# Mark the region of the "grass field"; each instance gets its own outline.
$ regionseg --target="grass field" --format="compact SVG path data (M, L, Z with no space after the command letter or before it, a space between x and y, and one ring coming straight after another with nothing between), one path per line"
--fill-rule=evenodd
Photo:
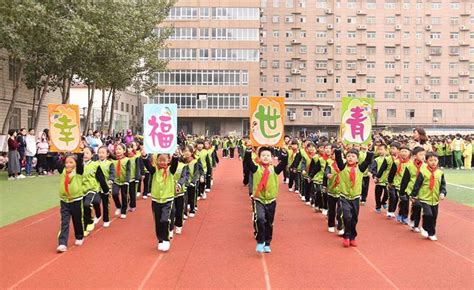
M7 174L3 170L0 174L0 227L10 224L30 216L37 214L59 205L59 200L57 192L58 188L58 176L53 176L29 178L13 181L7 181ZM474 207L474 171L452 170L445 170L448 194L447 199L467 206Z

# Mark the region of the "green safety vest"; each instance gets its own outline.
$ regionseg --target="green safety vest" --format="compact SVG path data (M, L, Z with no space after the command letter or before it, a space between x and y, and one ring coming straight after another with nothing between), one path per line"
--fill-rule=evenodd
M347 199L352 200L359 198L362 190L362 186L363 172L360 171L359 166L355 166L356 173L356 177L354 186L351 182L350 177L350 170L351 170L350 166L346 165L344 169L340 172L339 176L340 180L339 186L340 190L342 196Z
M432 206L439 204L440 194L440 190L439 192L441 181L441 177L443 176L443 172L439 169L434 172L435 180L435 185L432 191L429 186L430 182L431 173L428 168L428 166L423 166L420 171L423 177L423 182L420 188L417 198L422 202Z
M82 199L83 195L83 179L82 175L78 175L74 169L69 175L69 183L68 185L69 193L66 192L65 182L66 174L66 169L64 169L60 176L59 191L59 197L63 202L70 203L74 201Z
M120 174L118 174L117 165L118 167L118 160L114 160L113 162L113 166L114 164L116 174L114 182L118 185L122 185L125 183L129 182L129 180L126 180L127 172L127 163L129 162L129 158L125 157L120 160Z
M90 161L89 163L85 164L84 163L83 184L83 192L85 196L88 192L94 192L96 193L100 191L100 185L96 178L96 174L99 167L99 163L96 161Z
M253 175L253 198L258 200L264 204L269 204L276 200L278 193L279 189L278 176L275 172L273 166L271 165L267 168L271 171L268 179L266 188L262 189L260 193L256 193L257 189L262 177L263 177L264 167L260 165L257 165L258 169Z
M156 172L153 176L153 181L151 189L151 195L153 200L158 203L165 203L173 200L175 195L175 184L174 177L170 172L169 168L164 169L160 169L156 168ZM166 176L163 176L164 170L168 171L167 172Z

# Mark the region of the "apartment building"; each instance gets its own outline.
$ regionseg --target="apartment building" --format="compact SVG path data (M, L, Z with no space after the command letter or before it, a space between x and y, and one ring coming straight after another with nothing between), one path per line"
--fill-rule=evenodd
M336 131L340 117L341 97L346 96L375 98L375 127L397 130L406 130L415 126L434 128L474 128L474 0L335 0L198 1L194 0L179 0L164 25L175 25L175 30L169 41L169 47L159 56L170 60L169 71L159 75L157 81L165 90L153 99L158 103L177 102L180 109L180 126L189 132L213 134L246 133L248 126L247 97L254 95L285 96L287 112L286 130L291 133L318 129Z

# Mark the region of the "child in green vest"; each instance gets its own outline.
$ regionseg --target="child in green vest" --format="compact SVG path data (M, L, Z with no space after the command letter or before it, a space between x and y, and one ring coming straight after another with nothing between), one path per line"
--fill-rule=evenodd
M412 196L414 199L420 201L423 214L423 229L421 232L422 236L428 238L433 241L437 241L436 232L436 225L438 213L438 207L439 201L444 199L447 194L445 178L443 172L438 167L438 157L436 153L428 152L426 155L427 166L422 167L414 185Z
M182 233L183 222L185 210L185 195L187 190L187 186L189 182L189 168L186 162L186 158L182 155L179 160L176 171L174 175L174 180L176 184L176 192L174 198L173 204L173 208L172 221L170 227L170 237L173 238L173 230L175 229L177 235Z
M318 145L318 154L312 160L309 171L310 171L309 175L312 180L314 203L314 207L316 212L321 211L323 215L327 215L328 208L327 201L327 193L325 189L323 189L323 182L325 169L332 150L330 144L325 142Z
M390 170L388 178L388 184L389 190L392 190L396 196L400 198L399 207L399 212L396 217L397 222L404 224L408 224L408 219L407 215L408 207L408 197L399 195L402 178L406 168L410 163L411 159L411 154L410 149L406 146L400 146L400 151L399 158L394 161Z
M371 167L370 171L373 177L375 184L375 201L376 205L375 210L377 213L381 213L381 207L387 208L386 203L388 199L388 194L386 184L387 179L389 171L387 170L386 151L387 146L382 143L377 148L377 153L378 157L375 158Z
M369 169L366 169L363 174L362 188L361 199L361 204L363 207L366 203L368 195L369 187L370 182ZM359 163L363 163L365 161L367 154L368 146L364 144L363 143L360 147L359 156Z
M204 148L204 140L200 139L196 141L196 149L195 154L196 158L201 165L202 168L204 172L204 174L200 179L198 187L198 200L202 198L204 201L207 197L206 190L206 177L211 174L212 168L208 153L208 150Z
M194 149L193 145L187 145L182 152L184 159L189 171L189 177L188 182L186 200L187 198L187 207L185 211L184 219L187 219L187 216L191 217L195 217L196 213L197 201L197 189L196 185L198 184L200 177L204 175L204 173L200 162L194 158ZM187 212L189 207L189 213Z
M107 182L100 166L100 163L92 160L94 153L93 149L89 147L85 147L83 150L84 169L82 178L83 184L83 195L84 225L85 229L84 236L88 236L94 229L95 224L99 222L99 218L92 219L92 211L93 207L100 207L100 192L108 190Z
M400 185L400 197L401 201L400 203L399 214L404 218L408 217L409 205L410 199L416 179L419 174L421 170L421 167L425 165L425 158L426 152L424 148L420 146L416 146L412 151L413 159L409 161L405 169ZM408 223L414 232L420 232L419 228L418 228L421 217L421 207L418 202L412 202L410 219Z
M137 142L130 142L127 146L127 157L129 158L130 166L130 177L128 190L129 194L129 212L135 212L136 208L137 187L141 180L141 176L144 174L143 170L143 166L140 158L141 152L138 148Z
M435 151L437 154L439 158L439 166L442 170L444 166L445 168L445 145L443 140L439 139L436 141L435 148L436 149Z
M227 136L225 137L224 138L222 147L223 149L223 157L225 160L228 156L229 150L229 140Z
M339 186L340 182L340 178L339 175L340 171L335 160L335 155L334 151L337 147L333 145L332 149L331 158L328 159L325 170L323 184L328 194L328 232L333 233L335 232L335 222L337 218L337 225L338 235L341 236L345 233L344 232L342 217L342 211L340 201L340 190Z
M340 197L344 226L343 245L344 247L357 246L356 240L357 234L356 228L358 221L360 194L361 196L362 184L363 173L371 163L373 158L373 152L368 151L366 159L363 164L358 164L359 151L355 149L350 149L346 155L346 163L343 159L341 150L338 148L335 152L335 158L339 171L339 190L341 194Z
M256 219L256 227L257 231L256 236L257 243L256 250L259 253L270 253L271 251L270 245L272 240L273 224L276 207L276 201L279 189L278 175L284 170L287 164L287 155L285 151L282 155L282 158L276 168L272 164L272 155L270 147L261 147L258 152L259 164L255 164L252 159L252 150L247 150L244 159L250 171L253 175L253 196Z
M152 166L145 153L146 152L142 152L142 158L144 165L150 173L154 175L151 191L152 205L152 209L155 225L155 231L158 242L158 250L166 252L170 249L170 228L172 209L175 193L182 190L181 189L184 185L180 183L175 183L174 176L177 170L178 164L178 155L174 154L170 162L170 158L169 154L158 154L154 162L155 166Z
M215 167L214 162L215 162L214 157L214 148L209 140L205 140L204 143L204 149L206 150L207 154L207 158L211 166L209 166L208 170L205 177L206 178L205 183L205 192L209 193L211 190L212 184L213 168Z
M312 185L312 181L309 175L308 175L310 168L311 163L313 159L316 155L316 147L313 142L309 141L310 142L306 142L305 150L301 150L299 154L296 157L296 163L299 167L301 172L301 178L300 193L302 201L306 202L306 205L311 206L311 198L313 191Z
M449 168L453 168L453 155L452 140L449 138L447 138L445 142L445 167L451 169Z
M230 137L229 140L229 153L230 159L234 159L235 151L236 144L235 141L234 137Z
M112 195L116 208L115 214L116 216L120 215L121 220L126 218L128 203L128 187L131 176L131 165L129 159L125 156L126 152L126 147L122 143L117 145L115 152L116 160L113 161L115 169L115 178L114 182L112 186Z
M393 165L398 159L399 152L400 148L400 143L395 141L390 144L390 156L385 159L386 167L382 166L386 170L382 173L387 183L387 188L389 195L387 215L387 218L392 219L390 218L395 218L395 212L397 208L398 204L398 195L395 187L392 186L388 187L388 176Z
M287 165L289 173L289 180L288 185L290 193L291 192L300 190L299 189L299 181L297 178L297 169L296 171L297 165L294 163L296 155L299 153L299 144L297 140L293 139L290 144L289 148L288 149L288 165Z
M101 146L98 150L98 154L99 162L101 169L107 182L107 186L106 190L102 190L100 193L102 204L103 213L102 217L103 221L103 227L109 227L110 225L109 203L109 199L111 190L115 177L115 168L113 165L112 161L109 160L109 152L107 146ZM100 214L100 207L95 211Z
M72 219L74 230L75 240L75 246L81 246L83 243L84 234L83 223L83 187L82 177L84 169L82 158L79 158L75 155L68 155L65 159L64 164L60 170L59 196L60 200L60 208L61 224L60 231L58 235L58 243L57 252L60 253L67 251L69 232L70 219Z

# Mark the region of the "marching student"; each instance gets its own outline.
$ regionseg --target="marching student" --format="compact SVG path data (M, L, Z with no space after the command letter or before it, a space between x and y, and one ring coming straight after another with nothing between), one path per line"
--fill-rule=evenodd
M196 185L198 184L199 180L203 175L203 171L201 166L199 162L194 157L194 149L193 145L187 145L183 150L182 154L184 159L184 163L187 165L189 172L187 183L186 194L186 200L187 198L185 213L184 217L186 220L188 216L193 218L196 214L197 200L197 189Z
M109 160L109 151L107 146L101 146L98 150L98 156L99 160L98 161L105 178L107 182L107 186L106 190L102 190L100 193L102 207L103 211L102 210L103 227L110 227L109 201L111 189L115 178L115 168L111 160ZM97 217L97 213L101 217L101 210L100 206L95 209Z
M205 192L209 193L211 191L212 183L213 168L217 166L216 165L214 157L215 150L210 141L205 139L204 144L204 148L207 155L206 160L206 162L209 161L209 165L211 165L207 168L208 170L205 176ZM218 163L218 158L217 161Z
M174 198L173 205L172 221L170 225L170 237L173 238L173 231L175 228L176 234L182 234L183 221L185 213L185 195L187 190L186 187L189 181L189 174L190 172L188 164L186 164L186 157L181 156L177 166L174 178L176 190Z
M386 155L386 151L387 147L385 144L381 143L377 148L378 157L376 157L371 167L371 173L374 179L375 185L375 200L376 206L375 211L380 214L382 206L387 209L386 203L388 199L388 194L387 190L386 183L388 176L389 170L387 170L388 165L387 164Z
M120 215L121 220L126 218L128 203L128 187L131 176L131 166L129 158L125 157L126 151L125 144L121 143L116 146L115 153L116 158L113 162L115 169L115 177L114 182L112 186L112 195L116 208L115 214L116 216Z
M288 162L287 169L289 173L289 178L288 183L289 191L291 192L295 191L299 189L298 184L297 175L297 171L295 168L298 166L293 166L293 163L295 160L296 155L299 153L299 145L297 140L293 139L290 144L287 151L288 155Z
M331 154L331 145L325 143L321 143L318 147L318 155L314 156L312 159L309 171L309 175L312 180L314 203L315 211L321 211L323 215L327 215L327 194L326 190L323 190L323 184L324 174L328 159Z
M256 218L256 226L257 230L256 237L257 242L256 251L259 253L270 253L271 251L270 245L272 240L273 228L273 224L276 207L276 201L279 189L278 175L285 169L288 161L286 152L282 152L282 158L276 168L272 164L272 156L271 149L267 147L262 147L258 150L259 164L255 164L252 159L252 151L247 149L244 159L250 171L253 175L253 195Z
M177 190L181 191L182 184L176 184L174 180L174 175L176 172L178 164L178 157L177 153L174 154L170 162L170 158L169 154L158 154L155 161L156 166L152 166L144 151L142 153L142 158L144 165L150 173L154 175L151 189L152 209L155 225L155 231L158 242L158 250L166 252L170 249L170 226L173 202L175 194Z
M369 168L368 168L364 171L362 185L361 201L361 205L364 206L366 203L369 189L370 179L369 172ZM368 146L364 144L360 144L359 159L359 163L363 163L365 161L367 154Z
M426 155L427 166L423 166L420 170L420 173L416 179L412 194L412 198L419 201L421 204L423 215L423 229L421 232L422 236L428 238L433 241L437 241L436 230L436 225L438 213L438 206L440 199L443 200L447 194L444 174L438 167L438 157L436 153L428 152Z
M328 196L328 232L333 233L335 232L335 222L337 218L337 225L338 235L341 236L345 233L344 232L342 217L342 212L340 200L340 179L339 175L340 171L335 160L335 155L334 151L337 147L333 145L332 150L333 152L328 160L326 165L323 184L326 188Z
M101 200L100 195L101 189L103 193L108 190L107 182L100 166L100 163L92 160L94 153L93 149L90 147L85 147L83 150L83 159L84 163L82 179L83 183L83 192L84 198L83 202L84 218L84 228L85 226L84 236L88 236L94 229L95 224L99 222L100 218L97 215L93 221L92 217L92 208L100 208L100 204Z
M143 170L143 164L140 157L141 153L138 149L137 143L133 141L127 144L127 156L129 160L130 166L130 177L128 189L129 197L129 207L128 211L133 213L136 209L137 187L140 183Z
M75 239L75 246L82 246L84 237L83 220L83 179L82 175L84 171L84 167L82 157L78 157L75 155L67 155L63 164L60 165L60 182L59 187L60 209L61 222L60 231L58 235L58 243L57 252L60 253L67 251L68 240L69 236L69 227L71 218L73 224Z
M200 181L197 187L198 191L198 199L201 198L205 200L207 198L206 189L205 191L206 183L206 176L210 175L210 170L212 170L212 168L208 152L204 147L204 140L200 139L196 141L196 149L195 154L196 158L201 164L204 174L200 180Z
M298 165L301 170L302 185L300 187L300 193L302 201L306 201L306 205L311 206L311 200L314 200L313 194L312 181L308 174L310 169L311 162L316 155L316 145L310 141L305 144L305 150L301 150L300 153L296 157L295 163Z
M413 160L409 162L403 174L400 186L400 198L401 200L399 210L399 214L404 218L408 217L410 197L411 197L414 185L417 177L421 171L421 167L425 165L425 158L426 152L424 148L419 145L412 150ZM410 221L408 222L413 232L420 232L419 227L421 216L421 205L417 202L412 202Z
M406 146L401 146L400 151L399 158L394 161L390 170L388 178L388 186L391 191L398 197L400 197L399 208L400 208L399 212L396 217L397 222L405 224L408 224L407 212L408 210L408 197L400 195L400 187L403 175L407 167L410 163L411 159L410 160L411 154L410 149ZM394 213L396 209L392 209ZM404 213L406 208L406 214Z
M344 247L357 246L356 240L357 234L356 226L358 222L359 204L362 188L362 183L363 173L372 162L373 152L369 150L366 159L363 164L358 164L359 152L355 149L350 149L346 155L346 162L344 162L339 144L337 149L335 151L335 157L337 165L340 171L339 173L340 199L344 226L343 245Z

